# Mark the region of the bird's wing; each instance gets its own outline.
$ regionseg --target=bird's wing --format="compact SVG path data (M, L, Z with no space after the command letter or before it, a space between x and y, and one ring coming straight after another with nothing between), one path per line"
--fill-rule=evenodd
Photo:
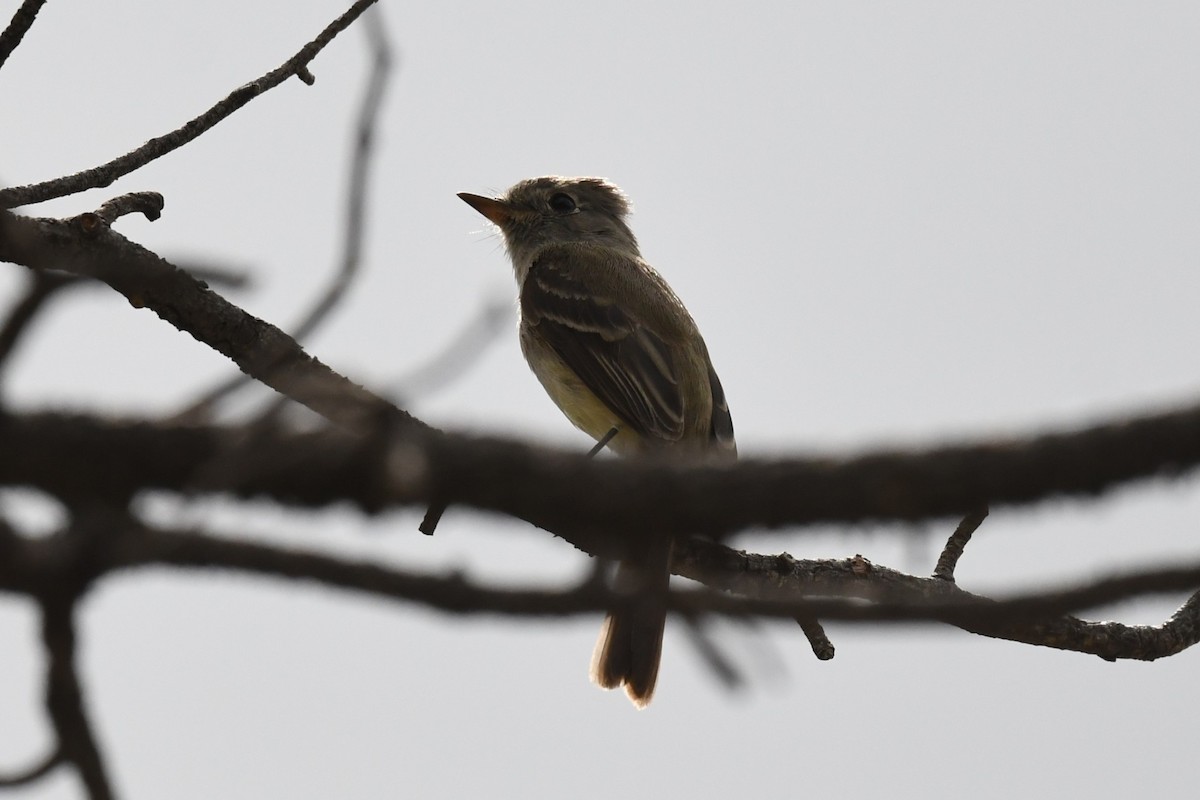
M588 280L588 272L579 266L579 255L550 252L536 259L523 284L520 300L523 317L601 401L643 436L668 441L678 441L684 434L684 400L680 388L680 368L667 341L631 310L618 304L603 281Z
M708 366L708 377L713 401L711 423L711 438L715 447L736 457L736 445L731 414L721 383L711 363Z

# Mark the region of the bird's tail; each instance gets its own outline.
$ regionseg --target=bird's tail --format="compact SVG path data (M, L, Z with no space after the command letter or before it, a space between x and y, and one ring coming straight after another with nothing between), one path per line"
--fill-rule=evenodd
M647 562L622 562L618 565L614 586L616 590L631 595L631 604L607 614L594 651L591 668L591 679L604 689L613 689L623 685L631 701L639 708L644 708L652 698L658 673L667 611L666 599L669 583L670 545L669 541Z

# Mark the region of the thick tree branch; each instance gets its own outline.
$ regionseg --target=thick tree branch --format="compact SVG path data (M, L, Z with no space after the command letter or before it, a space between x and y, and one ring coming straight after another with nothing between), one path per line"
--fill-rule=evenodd
M948 516L989 496L994 507L1028 504L1063 495L1089 496L1135 480L1191 467L1200 456L1200 408L997 443L983 442L907 452L870 453L839 459L745 459L727 467L686 467L643 460L589 460L581 454L505 440L448 435L417 442L401 434L358 437L333 431L297 434L273 428L252 433L242 428L173 426L54 414L0 415L0 485L32 486L57 496L87 495L120 499L145 488L269 498L297 507L321 507L349 501L368 511L423 503L441 491L464 504L532 521L593 553L613 558L625 554L623 544L656 529L676 534L722 535L751 526L778 528L869 520L913 521Z
M102 165L67 176L35 184L0 190L0 209L33 204L95 188L109 186L117 179L194 140L255 98L275 87L294 75L310 85L315 80L308 69L308 63L342 31L355 21L375 0L357 0L347 11L332 22L315 38L279 67L238 88L211 108L170 133L153 138L134 150Z
M842 459L747 460L725 467L684 467L666 464L598 462L506 441L439 435L398 408L314 360L283 332L241 310L153 253L115 233L91 214L68 221L0 216L0 258L36 268L56 268L104 280L138 307L149 306L163 318L234 360L245 372L347 429L367 435L354 459L376 478L348 495L370 508L423 501L456 502L519 517L553 531L594 552L598 542L622 530L630 542L649 531L720 536L753 524L767 528L835 521L914 520L961 515L982 506L1022 504L1058 495L1094 495L1129 481L1190 468L1200 462L1200 407L1105 422L1083 430L906 452L882 452Z

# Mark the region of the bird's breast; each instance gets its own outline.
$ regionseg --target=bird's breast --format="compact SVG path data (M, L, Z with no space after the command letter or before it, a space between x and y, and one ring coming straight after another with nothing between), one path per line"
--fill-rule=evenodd
M640 450L638 437L629 429L629 425L597 397L559 356L550 345L539 337L534 326L522 324L520 331L521 349L531 369L549 396L571 423L594 439L600 440L614 427L621 431L610 443L609 447L619 453L626 454Z

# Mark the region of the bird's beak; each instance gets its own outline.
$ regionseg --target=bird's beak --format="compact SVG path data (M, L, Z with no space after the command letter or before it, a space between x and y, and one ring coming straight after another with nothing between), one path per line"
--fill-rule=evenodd
M461 199L494 223L502 227L514 217L514 212L509 205L500 200L464 192L457 195Z

